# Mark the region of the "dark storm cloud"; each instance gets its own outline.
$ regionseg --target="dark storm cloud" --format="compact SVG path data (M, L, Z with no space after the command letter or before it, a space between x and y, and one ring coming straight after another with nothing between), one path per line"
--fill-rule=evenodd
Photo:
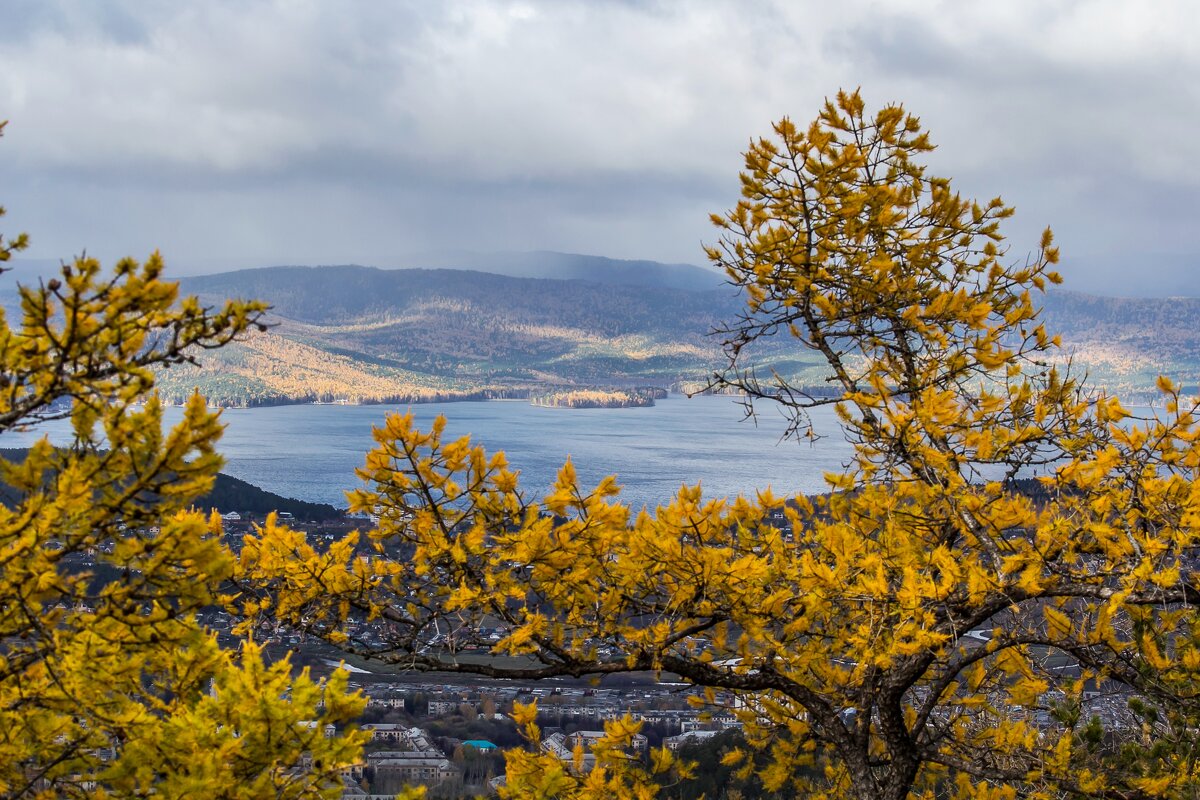
M13 119L0 151L0 194L11 212L8 226L33 233L36 256L61 257L85 248L109 258L160 246L176 262L193 266L339 262L394 263L405 253L441 248L554 249L697 263L711 232L706 215L735 203L741 149L784 113L805 121L838 86L861 86L870 105L899 99L924 119L940 145L931 165L969 195L1003 195L1020 209L1012 228L1014 253L1028 248L1044 224L1054 224L1069 261L1063 270L1092 289L1118 291L1120 272L1095 265L1139 261L1150 285L1177 286L1194 244L1188 210L1200 206L1198 55L1188 4L1054 3L876 3L666 2L280 2L15 3L0 35L0 116Z

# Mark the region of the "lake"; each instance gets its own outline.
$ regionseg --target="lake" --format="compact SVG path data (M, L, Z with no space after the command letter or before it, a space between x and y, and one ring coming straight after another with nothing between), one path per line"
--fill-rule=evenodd
M434 403L410 406L420 426L426 429L439 413L448 417L447 433L454 437L469 434L491 451L505 450L512 468L521 471L521 485L531 494L545 493L565 459L572 458L583 486L589 487L608 474L616 474L623 488L622 498L636 508L664 503L684 483L701 483L707 496L730 496L770 486L777 494L812 493L824 491L823 473L840 469L851 453L831 409L817 409L813 415L817 431L825 436L814 444L779 440L786 424L776 409L763 404L756 422L744 420L740 404L731 397L673 395L650 408L572 409L537 407L517 401ZM227 428L219 448L227 460L223 471L280 495L345 507L345 491L361 485L353 472L373 445L372 430L390 412L405 411L409 406L294 405L249 409L227 409L221 413ZM56 421L41 428L56 444L68 441L69 425ZM37 434L9 433L0 438L0 447L25 447ZM166 417L173 422L181 417L181 409L169 408Z

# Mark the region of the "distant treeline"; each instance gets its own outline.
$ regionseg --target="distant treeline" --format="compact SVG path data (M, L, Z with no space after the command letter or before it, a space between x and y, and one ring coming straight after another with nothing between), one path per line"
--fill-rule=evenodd
M666 399L668 393L666 389L655 387L638 387L629 389L587 388L565 388L531 394L530 399L532 404L538 406L572 408L616 408L653 406L658 399Z
M413 404L440 402L459 402L497 400L522 400L530 398L531 390L526 388L488 388L469 391L443 390L427 390L362 397L349 398L331 393L303 393L291 395L241 393L237 391L208 395L216 406L235 408L256 408L307 404L330 405L354 405ZM160 392L164 402L170 405L183 405L191 398L191 390Z
M437 391L429 390L350 399L329 393L311 393L285 396L248 394L227 392L217 395L216 405L233 408L256 408L303 404L332 405L350 405L411 404L503 400L528 400L534 405L579 408L653 406L655 400L668 398L669 390L659 387L638 387L630 389L616 389L593 387L570 387L542 389L500 387L465 391ZM183 405L191 397L190 393L168 392L161 393L164 402L170 405Z

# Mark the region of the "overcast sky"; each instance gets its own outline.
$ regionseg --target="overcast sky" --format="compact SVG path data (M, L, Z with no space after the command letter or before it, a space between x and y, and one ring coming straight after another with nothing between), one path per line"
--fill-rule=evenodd
M1200 294L1197 215L1200 211L1200 7L1195 1L811 2L329 2L6 0L0 30L0 117L11 121L0 147L0 200L10 211L0 231L32 234L31 258L62 259L85 250L106 259L160 249L179 273L273 264L359 263L399 267L423 250L551 250L702 264L701 244L715 237L706 217L737 202L741 150L781 115L808 122L825 96L859 85L871 108L896 100L921 117L940 147L929 160L966 195L1002 196L1019 210L1008 230L1014 254L1029 250L1046 224L1059 235L1069 287L1111 294Z

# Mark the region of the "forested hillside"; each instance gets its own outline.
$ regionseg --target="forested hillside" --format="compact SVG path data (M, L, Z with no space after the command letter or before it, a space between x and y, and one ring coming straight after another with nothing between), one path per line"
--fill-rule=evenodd
M1074 353L1078 364L1087 369L1093 382L1131 399L1156 395L1154 387L1156 377L1163 373L1192 393L1196 393L1200 384L1200 298L1165 298L1157 299L1102 297L1058 290L1045 296L1045 317L1049 330L1060 332L1067 350Z
M182 288L212 302L227 297L263 298L271 302L273 327L219 353L205 354L202 366L166 370L159 384L170 399L177 400L198 386L217 404L252 405L287 401L350 402L412 401L522 395L549 387L669 385L681 380L703 380L721 360L720 342L707 334L714 326L736 314L743 303L731 287L701 292L661 286L607 285L587 281L522 278L462 270L383 270L354 266L314 268L278 267L184 279Z
M517 277L465 270L437 269L383 270L358 266L264 268L183 279L183 289L211 303L230 297L265 299L272 304L271 329L218 352L203 354L201 366L165 370L160 385L168 399L178 401L198 386L213 402L224 405L254 405L287 402L407 402L525 396L563 387L610 388L702 382L722 360L720 340L709 331L740 313L743 302L731 287L702 291L661 285L680 273L657 274L652 262L607 262L620 265L638 264L645 285L635 285L639 273L627 269L614 273L616 283ZM1106 299L1061 290L1044 298L1048 329L1063 333L1064 351L1099 384L1132 398L1151 391L1157 374L1168 374L1187 386L1196 386L1200 359L1200 299ZM768 340L757 344L756 363L812 384L822 383L821 370ZM579 262L591 272L606 265Z
M486 315L485 324L500 318L550 325L567 325L610 335L638 330L664 334L693 333L696 325L687 320L716 319L740 311L743 305L731 287L697 291L650 285L601 285L594 281L524 278L467 270L435 269L384 270L353 265L322 267L272 267L182 279L183 290L213 299L231 295L265 298L279 316L322 325L390 322L425 324L434 316L468 310Z

